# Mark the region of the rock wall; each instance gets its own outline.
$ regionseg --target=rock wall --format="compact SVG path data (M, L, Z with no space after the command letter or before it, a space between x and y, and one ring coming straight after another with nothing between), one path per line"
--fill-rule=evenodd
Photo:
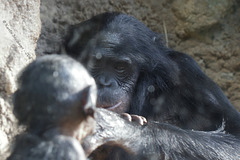
M0 160L4 159L6 156L5 152L7 149L7 147L13 136L19 132L19 128L16 127L16 120L12 113L12 94L16 89L16 79L17 75L21 69L35 58L35 49L37 40L39 36L40 30L40 14L39 16L40 8L40 0L33 0L29 1L23 0L1 0L0 5L0 67Z

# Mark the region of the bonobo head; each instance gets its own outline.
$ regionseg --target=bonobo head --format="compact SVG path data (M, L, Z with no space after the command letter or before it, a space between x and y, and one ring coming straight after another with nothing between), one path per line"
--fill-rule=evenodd
M65 41L65 50L67 54L77 59L86 66L96 81L98 88L98 94L97 107L103 107L118 112L127 112L129 111L136 114L143 111L143 106L149 107L151 97L158 97L154 94L160 94L155 92L159 85L164 91L164 88L171 83L170 79L174 70L174 65L170 64L169 60L164 53L167 49L160 41L160 36L146 27L143 23L132 17L124 14L116 13L105 13L96 16L88 20L76 25L70 27L68 35Z
M30 131L35 132L44 132L46 129L63 126L70 123L73 127L78 125L89 116L93 116L96 103L96 85L94 79L89 75L87 71L80 63L69 57L56 55L47 55L39 58L25 68L18 79L18 89L14 95L14 113L21 124L25 124Z

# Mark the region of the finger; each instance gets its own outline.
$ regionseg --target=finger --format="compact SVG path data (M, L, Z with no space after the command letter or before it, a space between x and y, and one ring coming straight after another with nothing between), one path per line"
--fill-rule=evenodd
M144 121L143 117L135 115L131 115L132 119L132 121L134 121L140 124L140 125L144 125L145 124Z
M141 116L143 120L144 124L148 123L147 122L147 119L146 118Z
M123 118L126 120L128 120L130 123L132 120L132 119L131 115L130 115L126 113L122 113L121 116Z
M145 117L136 115L131 115L133 120L131 121L135 121L134 120L138 122L139 122L139 124L143 125L147 123L147 121Z

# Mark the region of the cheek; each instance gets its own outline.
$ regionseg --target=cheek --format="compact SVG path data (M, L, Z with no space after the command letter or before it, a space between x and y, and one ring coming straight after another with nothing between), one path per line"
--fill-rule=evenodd
M131 98L131 95L127 92L124 91L120 89L115 89L103 88L105 89L100 89L98 90L97 107L102 108L103 108L119 113L127 112L129 110L129 106Z
M121 105L120 105L117 107L112 109L108 109L110 110L117 113L125 113L129 111L130 103L130 99L131 101L130 96L126 97L122 97L121 99L118 100L122 102Z

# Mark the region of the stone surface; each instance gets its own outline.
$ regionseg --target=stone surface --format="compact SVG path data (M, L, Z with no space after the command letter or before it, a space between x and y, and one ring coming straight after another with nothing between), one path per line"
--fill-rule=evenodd
M212 30L214 30L219 27L221 18L223 18L229 13L230 13L233 8L233 1L231 0L226 1L224 0L211 0L213 1L204 0L198 1L200 0L175 0L172 4L172 10L175 16L177 17L178 25L176 29L179 36L183 37L194 36L205 36L201 33L206 32L210 33L212 28Z
M4 159L6 156L5 152L8 148L8 144L12 139L12 137L18 133L19 129L16 125L16 120L12 113L12 95L16 89L16 78L20 70L30 62L36 57L34 51L36 44L40 31L40 16L39 12L40 2L39 0L25 1L27 0L1 0L0 5L0 67L0 159Z

